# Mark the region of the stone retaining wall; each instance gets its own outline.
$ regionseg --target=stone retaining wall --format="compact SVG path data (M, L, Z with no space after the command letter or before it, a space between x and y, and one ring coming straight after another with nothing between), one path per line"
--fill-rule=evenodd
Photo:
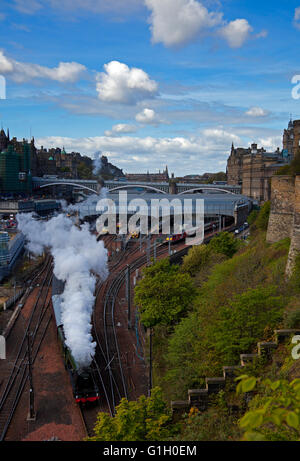
M272 178L271 207L271 211L267 234L267 243L275 243L287 237L291 238L291 245L289 253L286 272L287 276L291 276L295 263L296 258L300 253L300 175L295 177L289 176L275 176Z
M287 267L286 272L288 276L291 276L294 268L296 258L300 253L300 176L295 177L295 187L294 210L294 215L292 229L291 244L288 259Z
M295 187L294 178L290 176L273 176L271 188L271 210L267 235L267 241L270 243L274 243L288 237L292 237L292 231L294 215Z

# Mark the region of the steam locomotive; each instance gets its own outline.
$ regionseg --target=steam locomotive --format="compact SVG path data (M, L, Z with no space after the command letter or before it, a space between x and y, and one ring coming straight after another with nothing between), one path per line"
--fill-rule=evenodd
M66 344L66 340L61 317L61 295L64 290L64 283L59 280L53 275L52 290L52 302L57 330L57 334L61 347L62 352L64 359L65 367L69 374L71 381L74 399L77 403L81 404L89 402L97 402L100 398L99 390L94 377L93 371L90 366L82 368L79 367L74 358L71 351Z

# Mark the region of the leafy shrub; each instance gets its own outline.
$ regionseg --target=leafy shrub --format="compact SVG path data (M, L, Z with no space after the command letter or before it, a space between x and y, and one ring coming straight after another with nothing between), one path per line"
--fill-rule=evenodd
M255 222L256 226L259 230L266 231L268 227L269 218L271 209L271 205L270 200L263 205Z
M286 314L284 322L284 327L290 329L295 329L300 328L300 308L291 311Z
M239 358L241 352L250 352L252 347L261 339L263 339L264 332L266 328L274 328L282 318L283 313L284 301L282 297L276 295L276 287L260 287L256 289L250 289L246 292L240 295L235 296L229 305L225 306L220 309L220 319L217 323L215 336L216 340L216 350L221 352L227 365L228 364L234 364Z
M251 441L281 441L285 440L298 441L300 437L300 379L295 379L290 383L285 380L280 380L273 382L268 379L261 382L255 378L244 375L239 378L240 382L237 388L237 393L253 391L258 385L258 393L250 404L250 409L240 421L240 427L245 431L244 436L244 440Z
M290 280L290 284L291 288L294 292L295 293L300 293L300 254L296 257L295 261L295 265L293 271L293 273Z
M196 293L194 283L190 275L179 271L179 266L171 265L169 259L165 259L152 266L148 267L143 270L143 278L138 284L135 289L135 301L139 308L141 315L141 320L145 327L153 327L158 324L169 325L177 321L184 312L189 308Z
M273 245L266 245L264 233L258 233L253 241L236 255L209 269L207 277L198 290L199 294L193 302L193 310L189 311L188 316L181 319L167 339L161 352L161 357L156 358L162 365L163 375L158 379L169 399L184 399L188 388L197 388L203 385L205 376L218 376L221 372L226 359L234 365L238 362L238 354L245 352L260 340L269 339L265 332L280 326L283 307L289 304L290 296L290 289L285 280L284 276L289 244L288 239ZM227 308L231 309L236 306L232 314L235 325L233 339L229 338L229 344L230 350L225 352L221 346L216 349L216 334L221 328L225 335L231 336L232 325L228 319L225 333L220 322L225 319L221 316L222 309ZM256 329L256 319L254 313L248 315L247 308L244 304L248 302L248 298L255 298L256 302L252 299L254 312L259 311L258 321L262 323ZM257 296L248 292L259 289ZM242 308L240 314L237 307L241 304ZM237 347L232 349L232 340ZM246 298L240 298L244 293ZM249 319L249 328L246 327Z
M300 174L300 150L299 148L295 156L290 165L286 165L282 167L278 170L276 174L279 175L288 175L295 176Z
M276 175L289 175L291 174L291 170L290 165L286 165L280 168L279 169L275 174Z
M212 248L208 245L201 245L199 246L194 246L189 250L188 254L184 257L183 262L180 268L180 271L188 274L193 277L197 276L196 279L197 282L202 281L207 279L213 267L218 263L221 263L228 258L224 255L215 253Z
M180 270L188 273L192 276L195 276L197 272L207 265L210 259L211 255L211 249L206 245L201 245L197 246L193 246L188 253L183 259L183 263Z
M200 413L196 408L192 408L189 414L185 417L180 435L172 440L187 441L228 441L239 440L242 432L238 426L238 422L236 418L228 415L228 412L223 410L222 408L215 407L209 409L204 413Z
M251 226L253 225L256 220L258 216L259 212L258 210L253 210L250 214L247 219L248 224Z
M235 238L233 234L226 232L222 232L211 240L209 244L209 248L213 250L215 253L219 253L224 255L230 258L238 251L240 244L240 242L236 239Z
M170 435L170 431L167 426L171 421L170 414L162 397L162 393L160 388L152 388L151 397L146 398L143 394L137 401L129 401L123 398L120 403L116 408L116 415L113 417L106 413L99 413L97 421L94 430L95 436L89 439L93 441L154 441L163 440Z

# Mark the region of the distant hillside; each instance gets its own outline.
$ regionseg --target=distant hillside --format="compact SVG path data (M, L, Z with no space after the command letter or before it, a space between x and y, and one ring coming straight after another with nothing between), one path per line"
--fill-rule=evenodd
M124 177L123 171L114 165L108 162L107 157L103 156L101 157L102 167L99 173L98 173L96 177L93 173L94 166L93 161L90 157L84 156L79 159L77 166L78 176L79 179L94 179L100 176L105 180L112 179L115 177Z

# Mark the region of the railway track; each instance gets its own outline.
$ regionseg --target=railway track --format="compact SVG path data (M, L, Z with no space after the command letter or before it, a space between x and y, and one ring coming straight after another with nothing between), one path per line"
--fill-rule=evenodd
M0 404L0 441L4 440L12 419L29 377L28 362L28 341L30 344L32 363L34 363L46 333L52 317L51 311L49 308L50 302L48 294L51 286L52 274L52 260L48 257L46 262L40 273L35 275L34 280L39 280L39 291L27 322L24 317L20 317L15 321L19 325L15 325L13 330L18 328L18 333L22 332L22 335L10 332L9 346L8 351L9 356L5 362L10 365L8 370L6 370L6 376L1 387Z
M114 306L123 278L120 279L120 272L124 271L124 261L129 255L133 256L139 251L139 247L130 243L123 250L119 252L109 265L110 273L108 279L104 282L98 283L96 291L96 306L98 305L101 309L94 309L92 320L93 324L93 336L97 342L96 353L92 365L94 371L94 375L104 396L99 405L94 408L81 406L82 418L85 424L86 430L89 435L92 435L94 426L98 412L100 411L108 413L113 416L115 411L115 407L119 402L127 393L119 348L114 323Z
M121 252L120 252L116 261L112 261L110 265L110 275L106 281L98 284L96 292L96 306L93 315L93 335L96 341L97 345L95 357L93 361L93 367L99 383L99 388L103 390L104 398L98 407L94 409L81 408L83 419L85 423L88 435L92 435L97 413L100 411L109 412L111 416L114 416L116 407L119 403L122 397L128 398L127 382L123 367L123 358L120 349L115 324L115 314L116 304L120 290L125 282L127 271L127 265L130 264L131 273L147 264L149 256L154 255L154 246L156 246L156 257L169 256L169 250L165 242L158 245L151 243L149 254L135 256L139 251L139 242L137 241L133 249L130 244ZM171 256L180 259L187 253L188 248L183 242L180 245L176 244L176 252ZM208 243L218 232L216 231L206 235L204 243Z
M96 296L97 298L96 304L102 304L101 316L94 310L93 319L93 333L97 343L95 362L97 366L97 374L101 381L101 385L104 390L106 405L106 411L108 410L112 416L115 412L115 408L123 397L127 398L128 394L125 377L123 369L121 353L119 346L115 325L115 308L119 292L125 280L127 269L127 260L124 261L124 257L129 253L131 258L139 251L139 245L134 248L128 248L122 252L118 261L113 264L110 268L111 272L107 281L98 285ZM134 263L131 266L133 270L141 267L147 263L147 254L134 259ZM163 246L157 250L157 256L166 252L166 248Z

